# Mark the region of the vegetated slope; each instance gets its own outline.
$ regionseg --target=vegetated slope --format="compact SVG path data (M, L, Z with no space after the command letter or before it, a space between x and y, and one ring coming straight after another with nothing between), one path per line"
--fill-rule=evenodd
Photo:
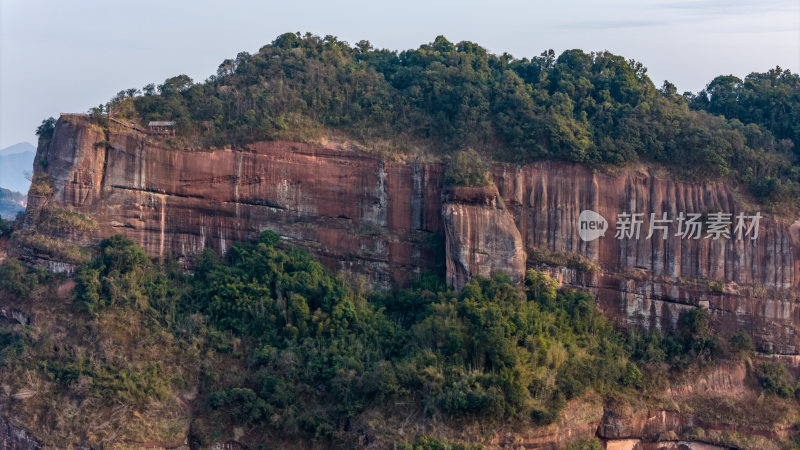
M460 293L447 290L438 276L428 275L406 290L371 292L326 271L303 250L279 247L277 235L266 231L256 243L234 245L223 260L208 249L203 253L194 276L182 275L174 264L153 263L135 243L118 235L101 243L99 255L80 269L73 281L8 258L0 267L0 290L5 321L0 328L0 381L6 393L0 399L6 414L52 446L175 443L188 438L193 444L206 446L233 438L251 447L280 443L299 448L415 440L417 432L392 430L386 423L440 424L455 439L468 442L465 432L479 423L483 430L475 441L490 439L494 429L511 425L533 430L558 421L572 400L598 398L611 409L662 407L664 388L678 376L751 355L750 337L740 333L729 343L714 337L705 309L693 309L682 315L676 334L617 332L595 309L590 295L558 288L555 280L531 269L522 290L504 277L472 279ZM724 417L713 417L694 405L687 411L720 427L732 426L769 436L791 426L794 387L782 366L753 364L750 372L754 385L768 392L729 397ZM763 439L740 435L715 435L704 440L763 448ZM600 418L592 417L586 425L591 438Z
M747 186L763 202L785 202L797 196L800 171L796 163L798 149L795 120L800 86L797 76L777 69L766 74L751 74L747 80L773 79L747 91L748 95L728 94L717 78L701 95L679 95L669 82L657 90L642 64L607 52L591 53L571 49L557 56L550 50L537 57L517 59L508 54L494 55L472 42L451 43L441 36L417 49L400 52L374 49L366 40L351 46L335 38L287 33L252 55L244 52L220 64L217 74L198 84L183 74L144 88L144 96L135 88L120 92L106 107L114 115L147 123L151 120L174 120L185 144L194 145L227 145L280 138L304 140L335 136L351 138L365 147L398 157L421 154L435 159L466 148L476 149L488 159L518 162L556 158L590 164L619 165L637 161L658 163L672 168L675 174L702 179L724 179Z

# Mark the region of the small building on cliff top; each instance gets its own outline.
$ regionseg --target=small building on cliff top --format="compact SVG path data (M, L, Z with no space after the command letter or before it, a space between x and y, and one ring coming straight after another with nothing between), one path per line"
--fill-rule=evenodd
M148 124L148 128L150 133L154 134L175 135L175 128L174 130L175 122L173 121L150 121Z

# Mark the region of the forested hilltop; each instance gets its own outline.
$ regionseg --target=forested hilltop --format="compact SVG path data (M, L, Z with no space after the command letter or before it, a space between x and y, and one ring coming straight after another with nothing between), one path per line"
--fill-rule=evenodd
M591 53L571 49L557 56L550 50L537 57L518 59L506 53L496 56L473 42L452 43L441 36L419 48L400 52L376 49L364 40L352 46L335 38L286 33L252 55L244 51L220 65L216 74L199 84L184 74L167 79L163 84L122 91L106 105L92 110L145 124L151 120L176 120L180 142L190 146L220 146L275 139L313 140L323 137L341 137L395 158L420 157L439 159L472 148L488 160L522 163L549 158L611 167L639 162L667 165L677 177L742 183L761 202L786 204L800 192L800 168L797 162L800 134L800 77L779 67L764 73L752 73L744 81L732 76L717 77L702 92L678 94L674 85L654 86L642 64L607 52Z

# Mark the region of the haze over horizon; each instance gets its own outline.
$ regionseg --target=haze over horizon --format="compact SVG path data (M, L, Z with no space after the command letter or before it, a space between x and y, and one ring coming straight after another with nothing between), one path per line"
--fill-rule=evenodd
M34 130L43 118L65 112L82 112L111 98L118 90L162 82L165 78L184 73L199 82L215 72L219 63L241 51L255 52L284 32L297 31L336 36L352 44L366 38L376 47L397 50L416 48L442 34L454 42L470 39L494 53L507 52L518 58L535 56L552 47L557 54L572 47L594 52L606 50L644 63L653 82L659 87L666 78L680 90L697 92L716 76L732 74L741 78L754 71L763 72L778 66L797 72L800 68L800 3L795 0L768 0L754 4L745 1L697 0L651 2L613 1L601 5L587 0L558 5L504 1L486 5L475 1L434 3L415 0L399 4L385 5L356 0L328 3L266 5L253 0L228 3L207 1L161 3L154 0L127 1L108 3L91 0L76 4L29 0L5 0L0 7L0 149L22 141L35 142Z

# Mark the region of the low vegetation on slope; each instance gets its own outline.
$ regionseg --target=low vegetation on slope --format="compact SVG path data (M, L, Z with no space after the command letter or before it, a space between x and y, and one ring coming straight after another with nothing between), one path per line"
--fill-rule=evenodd
M419 48L400 52L375 49L365 40L352 46L335 38L286 33L252 55L244 51L221 64L216 74L197 84L185 74L169 78L162 84L121 91L112 101L93 110L94 115L106 113L145 124L152 120L175 120L180 139L192 146L227 146L262 140L342 137L393 157L418 156L440 159L457 151L473 149L489 160L517 162L556 159L596 165L616 166L637 162L662 164L680 176L705 180L726 180L747 187L759 201L789 205L800 192L798 115L800 111L800 77L778 68L765 73L753 73L743 81L733 77L717 77L702 93L679 95L669 82L656 89L641 63L605 52L591 53L571 49L557 56L550 50L537 57L518 59L508 54L496 55L471 42L452 43L441 36Z
M607 399L647 398L663 390L674 376L727 359L746 357L753 349L747 335L738 335L730 342L719 341L708 328L706 310L698 309L684 313L674 334L618 332L594 308L593 298L584 293L557 289L556 282L540 272L529 271L522 289L501 275L491 279L475 278L459 293L446 289L438 276L427 275L406 290L371 292L330 273L301 249L280 247L276 235L266 231L256 243L234 245L223 260L208 249L200 255L195 275L181 274L174 265L153 262L136 243L116 235L102 243L98 256L80 268L72 281L8 258L0 267L0 296L8 310L16 308L34 319L29 325L6 323L0 327L0 398L5 412L56 447L75 443L107 445L113 442L180 441L188 434L195 444L204 445L233 437L252 445L281 442L351 445L359 437L354 425L364 413L396 414L398 403L424 420L480 420L483 424L517 423L535 427L555 422L568 401L594 392ZM767 391L775 404L790 405L795 387L781 367L769 365L752 369L753 384Z

